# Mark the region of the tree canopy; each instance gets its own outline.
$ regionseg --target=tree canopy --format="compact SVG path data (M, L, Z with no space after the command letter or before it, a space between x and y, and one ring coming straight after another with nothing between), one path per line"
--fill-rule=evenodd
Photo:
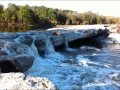
M58 9L48 8L44 6L34 6L30 7L29 5L20 6L13 4L10 3L6 9L4 9L3 5L0 5L0 18L3 20L9 21L9 24L17 24L15 23L22 25L37 25L43 27L48 27L56 25L78 25L95 24L113 24L118 23L120 22L120 18L110 17L105 16L94 13L90 11L82 13L79 13L75 11L68 10L64 10Z

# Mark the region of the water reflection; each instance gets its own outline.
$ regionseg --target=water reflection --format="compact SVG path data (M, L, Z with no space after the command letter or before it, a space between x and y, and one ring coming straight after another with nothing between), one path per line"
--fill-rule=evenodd
M39 28L35 26L10 26L8 27L0 27L0 32L23 32L37 29Z

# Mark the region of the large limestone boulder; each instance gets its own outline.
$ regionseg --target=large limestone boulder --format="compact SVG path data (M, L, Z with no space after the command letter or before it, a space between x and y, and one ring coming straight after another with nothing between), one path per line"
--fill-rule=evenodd
M69 29L65 30L64 28L59 30L60 29L55 28L57 29L51 30L48 31L50 35L51 33L53 40L55 46L61 45L65 43L64 41L65 39L66 38L68 42L71 42L78 39L87 38L97 36L99 36L97 35L103 36L105 33L107 37L109 33L109 30L107 29L72 29L74 30Z
M1 90L6 89L19 90L23 90L28 89L26 90L30 89L34 89L37 90L35 89L44 90L56 90L55 85L50 81L46 78L33 77L29 76L25 76L24 74L20 73L7 73L3 74L0 74L0 90L3 89Z
M3 55L5 56L0 56L0 64L1 72L5 73L10 72L24 72L28 70L32 65L34 60L34 57L26 55L21 55L13 56L9 56Z
M28 53L29 47L26 45L14 42L2 40L0 40L0 64L1 72L24 72L29 69L32 65L34 60L34 57L32 56L27 55Z

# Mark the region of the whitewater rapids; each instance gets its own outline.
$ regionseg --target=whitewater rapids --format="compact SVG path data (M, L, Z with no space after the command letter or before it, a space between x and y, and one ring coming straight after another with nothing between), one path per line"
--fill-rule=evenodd
M48 46L52 44L51 43L50 41L47 45L49 45L45 48L48 50L45 56L46 57L41 57L38 53L36 46L35 47L34 42L29 49L29 55L33 55L35 58L35 60L33 66L26 72L24 72L28 75L42 77L46 77L52 81L55 85L57 89L62 90L120 90L120 63L114 67L111 62L110 64L107 60L108 57L106 56L109 55L104 52L105 49L92 53L88 55L89 54L81 54L77 53L76 55L72 55L72 54L56 52L54 51L52 46ZM95 60L91 58L91 59L88 57L86 56L95 57L104 57L103 60L100 58L101 61ZM67 52L71 52L73 53L77 51L72 49L71 49L69 48ZM86 51L90 51L88 47ZM120 49L120 45L119 48L116 50ZM76 50L78 51L80 50ZM101 53L102 51L102 55ZM119 56L118 58L120 58Z

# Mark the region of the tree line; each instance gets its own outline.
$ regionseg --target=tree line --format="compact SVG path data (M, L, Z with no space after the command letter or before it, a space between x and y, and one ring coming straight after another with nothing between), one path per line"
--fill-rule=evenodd
M31 7L28 5L21 6L9 3L7 8L5 10L3 5L0 5L0 26L9 26L13 25L18 26L34 25L38 26L42 28L52 27L58 25L78 25L95 24L115 24L120 22L120 18L110 17L105 16L94 13L90 11L82 13L79 13L75 11L67 10L62 10L58 9L48 8L44 6L33 6Z

